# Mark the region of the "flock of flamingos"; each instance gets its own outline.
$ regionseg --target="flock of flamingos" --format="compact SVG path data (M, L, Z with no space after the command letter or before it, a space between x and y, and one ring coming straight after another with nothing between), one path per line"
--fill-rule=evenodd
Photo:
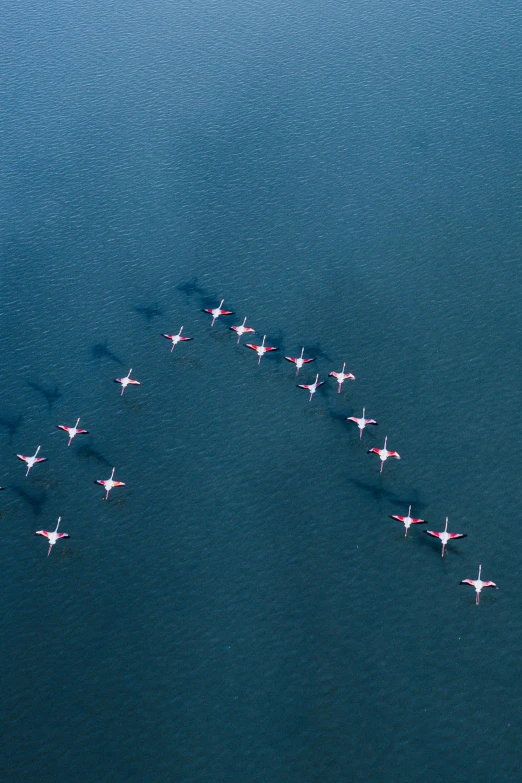
M455 539L464 538L468 534L448 532L448 517L443 531L424 530L425 533L440 540L442 545L442 557L444 557L448 542ZM479 565L478 577L474 579L465 579L458 583L472 586L476 593L476 604L479 604L481 591L485 588L498 588L494 582L481 580L481 565ZM69 534L59 531L61 517L59 517L54 531L38 530L35 534L47 538L49 543L47 555L50 555L53 547L60 538L69 538ZM377 454L380 460L380 473L386 461L390 458L400 459L399 452L387 449L387 437L385 437L383 448L370 448L367 453ZM266 334L260 344L244 343L246 347L256 352L259 365L264 354L279 350L277 347L266 345ZM364 417L367 409L363 408L361 417L347 417L347 420L357 424L360 439L366 426L379 424L373 419ZM304 366L314 361L315 357L304 357L304 346L299 357L286 356L283 358L296 366L296 377ZM40 449L40 445L33 456L17 454L17 458L27 464L26 477L36 463L44 462L48 458L38 456ZM125 486L124 482L114 480L115 468L113 468L109 479L94 481L104 487L106 500L113 488ZM74 426L56 425L68 434L68 447L77 435L88 434L87 430L79 428L80 418L78 418ZM406 536L411 525L427 523L423 519L412 517L410 504L407 516L389 515L404 524ZM355 380L355 375L345 372L346 364L343 364L341 372L331 371L328 376L335 378L340 394L344 381ZM319 380L318 373L312 383L300 383L295 385L308 392L310 402L318 388L327 382ZM224 299L218 307L202 310L212 316L212 327L220 316L233 316L234 312L223 309ZM229 327L237 334L238 345L244 334L255 334L255 329L246 325L246 316L241 324ZM162 334L163 337L171 341L171 353L178 343L194 339L183 335L183 325L177 334ZM141 385L138 380L131 378L132 367L126 376L113 380L121 386L121 396L129 385Z

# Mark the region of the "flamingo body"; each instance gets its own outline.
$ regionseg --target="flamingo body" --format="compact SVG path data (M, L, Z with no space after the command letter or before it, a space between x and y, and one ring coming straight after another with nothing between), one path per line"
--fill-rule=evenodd
M409 529L412 524L422 524L428 521L420 518L415 518L411 517L411 504L408 510L408 516L394 515L390 515L390 518L397 520L403 523L405 528L405 535L406 537Z
M338 393L340 393L342 385L344 381L349 379L351 380L355 380L355 376L351 373L346 373L344 372L346 364L347 363L343 363L343 367L341 371L337 372L333 371L329 373L329 377L335 377L338 384Z
M94 484L95 483L101 485L105 488L106 492L105 497L106 501L108 499L108 495L112 488L116 487L125 486L125 483L120 481L114 481L113 478L115 472L115 468L113 468L111 474L110 478L106 480L95 480Z
M266 335L264 335L262 341L261 345L251 344L245 344L245 347L255 351L258 355L258 366L260 363L261 359L265 353L271 352L280 350L276 347L270 346L265 345Z
M382 472L383 467L384 463L388 458L392 457L400 460L401 458L398 452L394 451L387 450L386 446L387 444L387 435L382 449L372 448L367 451L367 453L374 453L378 455L381 461L380 472Z
M315 380L312 384L296 384L297 387L303 389L308 390L310 395L308 400L311 401L313 396L317 390L320 386L324 385L325 381L319 382L319 374L317 374Z
M73 439L76 435L81 434L88 434L88 431L84 429L79 429L78 425L80 421L80 418L78 418L74 427L68 427L64 425L56 425L56 427L66 432L69 437L68 446L70 446Z
M171 352L173 351L175 346L180 342L190 341L194 339L190 337L182 336L183 325L181 327L178 334L162 334L163 337L170 340L172 344L171 348Z
M234 331L237 335L237 344L239 344L241 337L246 333L250 333L255 334L255 329L246 326L246 322L247 318L245 317L241 325L235 325L230 327L230 330Z
M481 565L479 565L479 569L478 578L475 580L469 579L465 579L458 583L461 584L467 584L474 587L476 594L476 605L479 605L480 601L480 594L482 589L490 587L493 588L498 589L497 585L491 581L481 581Z
M205 308L201 311L212 315L212 319L211 326L213 327L215 322L217 318L221 316L225 316L234 315L235 312L221 309L224 302L224 300L221 300L220 305L216 308Z
M290 357L286 356L283 358L287 361L294 363L296 367L296 371L295 375L297 376L300 370L304 365L315 361L315 357L311 358L304 358L304 346L299 357Z
M459 533L450 533L447 531L448 525L448 517L446 517L445 531L433 531L429 530L423 531L427 534L440 540L442 544L442 558L445 554L445 549L449 541L455 539L463 538L467 536L467 534Z
M61 519L59 516L55 530L51 532L44 530L35 531L35 535L40 535L45 537L49 540L48 557L50 554L53 546L56 544L57 540L64 538L70 538L69 534L65 533L59 533L58 530Z
M372 419L365 419L365 408L363 408L362 416L361 418L355 417L347 417L346 421L351 421L357 424L359 431L359 437L361 440L363 431L367 425L378 425L378 422Z
M41 447L39 445L34 455L30 457L19 454L16 454L16 457L20 460L26 462L27 466L26 476L28 476L29 472L34 465L41 462L45 461L49 458L39 457L37 456Z
M138 380L131 379L132 367L127 376L120 378L114 379L114 382L121 384L121 394L122 396L125 390L128 385L142 385Z

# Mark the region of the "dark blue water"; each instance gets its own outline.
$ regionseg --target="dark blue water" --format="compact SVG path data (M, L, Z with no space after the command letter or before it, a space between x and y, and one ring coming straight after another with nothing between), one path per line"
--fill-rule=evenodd
M68 2L4 3L1 42L1 394L0 409L2 560L2 781L153 781L157 783L413 783L517 781L520 773L520 464L521 205L522 11L518 2L301 2ZM280 354L265 357L260 366L221 321L212 329L200 309L221 299L288 354L306 348L319 358L302 379L347 365L358 378L339 395L331 382L309 403ZM409 504L437 530L449 514L451 529L469 533L441 559L440 546L415 527L408 536L387 515L405 513ZM461 579L476 576L478 563L501 590L485 592L479 609ZM59 514L71 539L59 542L49 558L35 529L52 527ZM378 459L364 452L387 436L403 458L378 473ZM342 418L363 408L381 423L360 440ZM26 478L13 452L32 454L39 443L48 459ZM55 424L73 424L79 415L90 433L70 446ZM113 465L126 487L112 491L108 504L93 479L107 478ZM143 385L120 396L112 379L132 368ZM171 353L160 332L179 330L196 338Z

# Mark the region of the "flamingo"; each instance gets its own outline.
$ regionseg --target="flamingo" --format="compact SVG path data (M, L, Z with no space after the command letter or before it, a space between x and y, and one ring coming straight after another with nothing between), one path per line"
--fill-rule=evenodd
M212 315L212 321L211 326L213 327L216 320L219 316L223 316L234 315L234 312L226 310L221 309L224 302L224 299L221 301L219 306L215 308L205 309L201 310L204 312Z
M313 358L303 358L304 350L304 346L301 351L300 357L296 358L297 357L289 357L285 356L284 359L295 364L296 368L296 376L298 375L299 371L303 366L305 364L315 361L315 357Z
M259 365L262 357L265 353L279 350L279 348L271 346L266 346L265 343L266 335L264 335L262 341L261 345L249 344L251 343L245 344L245 347L256 351L258 355L258 365Z
M340 393L343 382L348 379L355 380L355 376L351 373L344 373L346 363L343 363L343 367L341 372L333 372L333 371L329 373L329 377L335 377L338 384L338 393Z
M362 434L365 427L369 424L374 425L378 425L378 422L372 419L365 419L365 408L363 408L362 416L361 418L353 417L347 417L346 420L351 421L357 424L360 432L360 439L362 438Z
M48 556L50 555L52 548L56 543L58 539L64 538L68 538L71 536L66 533L58 533L58 528L62 517L58 517L57 525L54 531L50 532L45 530L40 530L35 532L35 535L40 535L46 537L49 541Z
M127 376L120 378L114 379L114 382L120 383L122 388L121 389L121 395L123 395L125 389L129 384L134 385L142 385L139 381L129 378L132 372L132 367Z
M27 476L32 467L37 463L44 462L42 461L47 461L48 458L41 457L37 457L41 447L39 445L34 456L28 457L20 454L16 454L17 458L27 463L27 467L26 476Z
M78 425L80 421L80 418L78 418L74 427L68 427L64 425L56 425L56 427L68 433L69 437L68 445L69 447L74 437L78 434L88 434L88 431L84 429L79 429Z
M311 401L313 396L317 390L320 386L324 385L324 381L320 382L318 381L319 377L319 374L317 374L315 380L312 384L296 384L297 387L305 389L309 391L310 393L309 401Z
M367 453L373 453L378 454L381 461L380 472L382 472L383 467L384 463L389 457L393 457L397 459L401 459L400 455L395 451L390 451L386 449L387 443L387 435L385 438L384 445L382 449L373 448L368 450Z
M109 493L112 488L121 486L125 486L125 483L120 481L114 481L113 478L115 472L115 468L113 467L110 478L106 480L96 480L93 482L101 485L105 487L106 492L105 499L109 499L108 498Z
M428 530L424 531L427 534L440 540L442 544L442 557L444 557L445 551L446 546L449 540L462 538L467 537L467 534L457 533L447 533L448 523L448 517L446 517L446 522L444 531L440 532Z
M491 587L497 589L498 589L497 585L491 581L481 581L481 565L479 565L478 579L474 580L470 579L465 579L458 583L461 585L464 584L468 584L474 587L476 594L476 605L479 605L480 599L480 593L483 588Z
M243 334L248 333L255 334L255 329L248 327L244 324L246 324L247 317L245 317L241 325L235 325L230 327L230 330L235 331L237 335L237 343L238 345Z
M171 340L172 344L171 351L172 352L177 343L184 341L190 341L194 339L192 338L181 335L184 326L181 326L179 333L174 335L170 334L161 334L165 338Z
M425 523L428 521L423 519L417 518L413 518L410 516L411 510L411 504L408 509L408 516L392 515L388 515L393 519L397 520L403 523L405 527L405 535L406 537L409 529L412 524L420 524Z

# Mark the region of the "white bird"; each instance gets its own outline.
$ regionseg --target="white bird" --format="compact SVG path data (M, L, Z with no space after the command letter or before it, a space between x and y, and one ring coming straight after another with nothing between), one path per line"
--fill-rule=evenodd
M60 538L70 538L69 534L65 533L58 533L58 530L61 519L59 516L55 530L51 532L44 530L35 531L35 535L40 535L46 537L49 541L48 556L50 555L52 548Z
M180 342L189 341L193 340L193 338L182 336L183 325L181 327L178 334L161 334L165 338L171 340L172 344L171 348L171 352L173 351L175 346Z
M120 481L114 481L113 478L115 472L115 468L113 467L110 478L107 480L95 480L94 483L104 486L106 492L105 499L108 499L108 496L111 489L115 487L125 486L125 483Z
M262 341L261 345L251 344L245 344L245 347L255 351L258 355L258 365L259 365L262 357L265 353L279 350L278 348L271 346L265 345L266 335L264 335Z
M445 551L446 546L449 540L463 538L467 536L467 534L457 533L450 533L447 531L448 525L448 517L446 517L446 522L444 531L441 532L428 530L424 531L427 534L440 540L442 544L442 557L444 557Z
M41 447L39 445L34 455L30 457L25 456L20 454L16 454L17 458L22 461L26 462L27 466L26 477L30 470L35 464L40 462L47 461L48 458L41 457L37 457Z
M344 381L348 379L355 380L355 376L351 373L344 373L346 363L343 363L343 367L341 372L335 372L333 371L329 373L329 377L335 377L338 384L338 393L341 393L341 388Z
M286 356L283 358L287 361L294 363L296 367L296 371L295 375L297 376L301 368L306 364L315 361L315 357L313 358L304 358L304 346L301 352L300 357L290 357Z
M481 565L479 565L479 569L478 578L475 580L469 579L465 579L458 583L461 584L468 584L474 587L476 594L476 605L479 605L480 599L480 593L482 589L490 587L498 589L497 585L491 581L481 581Z
M381 461L380 472L382 472L384 462L390 457L393 457L400 460L401 458L397 451L390 451L386 449L387 441L387 435L384 442L384 446L382 449L372 448L367 451L367 453L373 453L378 454Z
M234 315L234 312L222 309L221 309L224 302L224 298L218 307L214 308L205 308L201 311L212 315L212 321L211 326L213 326L215 322L218 317L223 316Z
M130 378L132 371L131 367L127 376L119 378L114 379L114 382L121 384L121 394L122 396L125 390L128 385L141 385L139 381Z
M428 521L423 519L417 518L413 518L410 516L411 512L411 504L408 509L408 516L394 515L388 515L393 519L397 520L403 523L405 528L405 535L406 537L409 529L412 524L422 524Z
M360 433L360 439L362 438L362 434L364 429L368 424L373 425L378 425L378 422L372 419L365 419L365 408L363 408L362 416L361 418L353 417L347 417L346 421L347 420L356 423L359 429Z
M78 425L80 421L80 418L78 418L74 427L68 427L64 425L56 425L56 427L68 433L69 437L68 445L69 447L74 437L78 434L88 434L88 431L84 429L79 429Z
M246 324L247 317L245 317L241 325L235 325L230 327L230 330L234 331L237 335L237 344L239 344L241 336L246 333L250 333L255 334L255 330L251 327L247 327Z
M314 394L316 393L317 389L325 383L324 381L320 382L318 381L319 377L319 374L317 374L315 380L312 384L296 384L296 386L303 389L308 390L310 394L309 401L311 401Z

